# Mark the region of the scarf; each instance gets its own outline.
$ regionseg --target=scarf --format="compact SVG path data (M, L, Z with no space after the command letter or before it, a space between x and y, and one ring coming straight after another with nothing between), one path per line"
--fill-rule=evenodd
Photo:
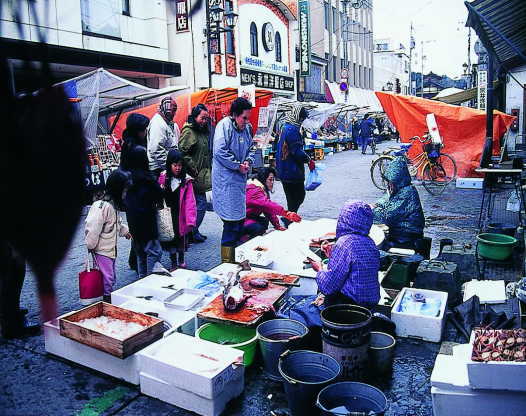
M299 128L302 124L299 119L300 117L300 113L303 108L306 107L304 104L298 103L299 104L294 104L292 109L285 118L285 122L293 125L298 127Z

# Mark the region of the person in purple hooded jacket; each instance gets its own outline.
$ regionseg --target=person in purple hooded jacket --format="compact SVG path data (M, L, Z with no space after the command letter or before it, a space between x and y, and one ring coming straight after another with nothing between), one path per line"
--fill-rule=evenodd
M355 304L369 308L375 307L380 299L380 287L378 279L379 264L379 251L369 236L370 229L373 223L373 213L371 208L368 204L361 202L347 202L342 209L338 219L336 233L337 240L331 251L324 247L324 251L329 255L328 269L322 270L320 263L312 262L313 267L317 272L317 280L319 291L325 298L324 304L329 305L342 303Z

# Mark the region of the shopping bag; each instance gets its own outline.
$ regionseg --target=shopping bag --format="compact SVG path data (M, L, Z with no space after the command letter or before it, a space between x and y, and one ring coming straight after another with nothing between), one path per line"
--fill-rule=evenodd
M305 190L308 191L312 191L318 188L322 183L322 178L319 172L322 170L324 170L325 166L320 163L321 164L316 164L316 168L308 173L305 184Z
M168 206L167 208L165 201L163 204L163 208L157 211L158 238L160 242L169 242L174 240L175 236L172 219L171 210Z
M96 265L96 261L94 255L88 252L86 257L85 270L79 273L79 296L81 304L86 305L102 300L103 292L103 277L101 272ZM90 256L92 257L93 267L90 266Z

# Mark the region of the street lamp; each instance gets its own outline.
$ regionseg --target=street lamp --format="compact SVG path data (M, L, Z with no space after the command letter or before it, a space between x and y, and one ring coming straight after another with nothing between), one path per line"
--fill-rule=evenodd
M217 25L219 25L222 20L224 9L222 8L218 5L215 5L210 8L210 16L212 21Z
M231 10L224 14L225 25L232 31L237 24L238 19L238 15Z
M385 90L389 91L392 91L393 89L393 83L390 81L388 81L386 85L387 89Z

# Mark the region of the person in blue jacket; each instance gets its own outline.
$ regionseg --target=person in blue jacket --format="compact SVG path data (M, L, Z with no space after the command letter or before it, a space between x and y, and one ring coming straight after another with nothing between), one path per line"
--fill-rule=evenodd
M300 128L303 122L308 116L308 112L305 106L301 104L296 104L286 119L279 140L277 148L276 165L278 176L281 180L287 201L287 210L293 212L297 213L301 205L304 201L306 192L304 187L305 175L304 164L308 164L308 166L311 171L315 169L315 163L304 150L304 143L300 132ZM285 226L289 225L290 221L283 219Z
M374 120L370 118L370 114L366 114L360 124L360 139L362 151L362 154L365 154L368 146L372 140L373 132L376 126Z

